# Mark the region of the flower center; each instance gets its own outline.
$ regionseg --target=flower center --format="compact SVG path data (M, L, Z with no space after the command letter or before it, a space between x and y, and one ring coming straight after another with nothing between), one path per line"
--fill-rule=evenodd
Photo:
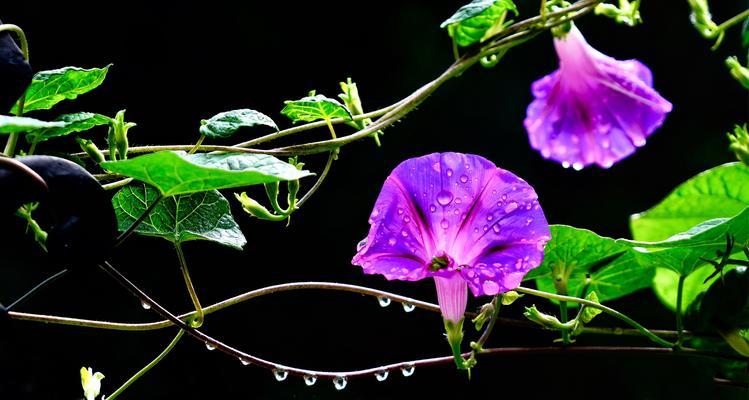
M433 257L431 262L428 268L430 271L435 272L444 269L448 267L452 264L452 260L446 253L442 252L440 255Z

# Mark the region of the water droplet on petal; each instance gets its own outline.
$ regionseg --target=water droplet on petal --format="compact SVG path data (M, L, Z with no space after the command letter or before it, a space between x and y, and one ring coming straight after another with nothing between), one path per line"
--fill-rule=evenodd
M250 365L250 361L247 360L243 358L239 358L240 361L243 366L247 366Z
M403 237L407 237L408 236L408 232L406 230L402 230L401 233L401 234Z
M468 177L465 175L461 175L460 180L460 182L465 183L468 181Z
M150 310L151 308L151 307L150 303L146 302L147 301L142 301L141 304L142 308L146 310Z
M346 387L347 383L347 378L344 376L338 376L333 379L334 387L338 390L342 390Z
M488 221L492 221L493 219L493 217L490 213L489 216L488 214L486 218L487 220Z
M394 246L397 242L395 238L391 237L388 241L388 244L392 246Z
M485 294L490 295L494 295L498 293L499 289L499 288L498 284L492 281L485 281L482 286Z
M287 371L283 369L273 369L273 374L276 380L280 382L280 381L284 381L288 376L288 371Z
M415 371L415 367L413 364L409 364L402 367L401 368L401 372L404 377L409 377L413 375Z
M452 200L454 195L450 192L445 190L441 190L437 195L437 201L440 205L445 206L449 204Z
M415 307L413 304L403 302L402 305L403 310L408 313L414 311Z
M408 223L412 220L411 219L407 214L403 219L404 223Z
M436 212L436 207L433 203L429 208L431 212Z
M205 344L207 350L211 351L215 350L215 346L214 346L211 344L207 342Z
M366 238L362 240L357 244L357 251L361 251L366 245L367 244L367 240Z
M563 161L562 164L563 168L568 168L570 167L570 163L567 161Z
M380 370L375 373L375 378L376 376L377 381L381 382L386 380L387 379L389 375L389 371L385 370Z
M450 177L454 174L453 173L452 169L447 169L446 172L447 176Z
M455 198L455 202L456 204L460 204L462 203L462 199L460 197L456 197L458 198Z
M505 212L508 213L509 213L517 209L518 208L518 204L516 202L512 201L513 202L508 203L506 207L505 208Z
M579 171L583 169L583 164L579 162L574 162L572 166L574 170Z
M386 297L378 296L378 302L381 307L386 307L390 305L391 303L391 299Z
M498 234L500 233L501 229L501 228L499 224L495 224L493 227L493 231Z
M442 219L440 223L441 228L446 229L450 228L449 227L449 223L446 219Z
M313 375L305 375L303 378L306 386L310 386L314 385L317 381L317 377Z

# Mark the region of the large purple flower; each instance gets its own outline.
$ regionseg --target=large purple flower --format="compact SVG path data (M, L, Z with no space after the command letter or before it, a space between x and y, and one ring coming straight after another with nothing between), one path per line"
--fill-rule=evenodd
M606 168L633 153L636 148L644 145L648 136L661 126L672 105L652 88L652 74L645 65L636 60L619 61L601 53L590 46L574 25L564 38L555 38L554 43L559 59L559 69L533 83L532 90L535 99L528 107L524 124L528 132L531 146L541 152L542 156L560 162L566 167L571 166L578 170L593 163Z
M549 228L533 188L520 178L479 156L456 153L436 153L407 160L399 165L386 180L371 214L369 235L360 244L352 263L361 266L366 274L380 274L391 280L413 281L431 277L435 280L440 307L448 330L448 338L453 346L458 341L458 356L460 338L450 338L450 329L460 331L467 300L467 287L475 296L494 295L511 290L518 286L527 272L541 263L545 244L550 238Z

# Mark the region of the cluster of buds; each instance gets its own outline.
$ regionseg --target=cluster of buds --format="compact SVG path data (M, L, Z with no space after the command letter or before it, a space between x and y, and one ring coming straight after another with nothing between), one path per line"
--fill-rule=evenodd
M631 27L636 25L642 22L641 16L639 10L640 1L619 0L618 6L612 4L604 3L598 4L594 10L596 15L602 15L613 19L618 23L627 25Z

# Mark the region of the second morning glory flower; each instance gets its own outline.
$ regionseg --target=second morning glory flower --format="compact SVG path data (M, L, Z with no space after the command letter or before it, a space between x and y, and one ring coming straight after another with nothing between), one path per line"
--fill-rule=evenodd
M576 27L572 25L571 30L563 37L555 38L554 43L559 59L559 69L533 83L532 90L535 100L528 106L526 118L524 122L532 147L540 151L543 157L552 159L567 167L571 166L578 170L593 164L606 168L631 154L646 143L646 138L662 125L668 112L672 111L672 105L654 90L651 71L643 64L636 60L619 61L603 54L590 46Z
M466 309L468 288L474 296L495 295L517 288L527 272L542 262L545 243L550 239L549 227L533 188L517 176L476 155L453 153L435 153L404 161L387 178L371 213L369 235L360 244L352 263L361 266L366 274L379 274L390 280L414 281L426 278L434 278L439 303L450 343L459 366L464 367L460 352L463 317Z

